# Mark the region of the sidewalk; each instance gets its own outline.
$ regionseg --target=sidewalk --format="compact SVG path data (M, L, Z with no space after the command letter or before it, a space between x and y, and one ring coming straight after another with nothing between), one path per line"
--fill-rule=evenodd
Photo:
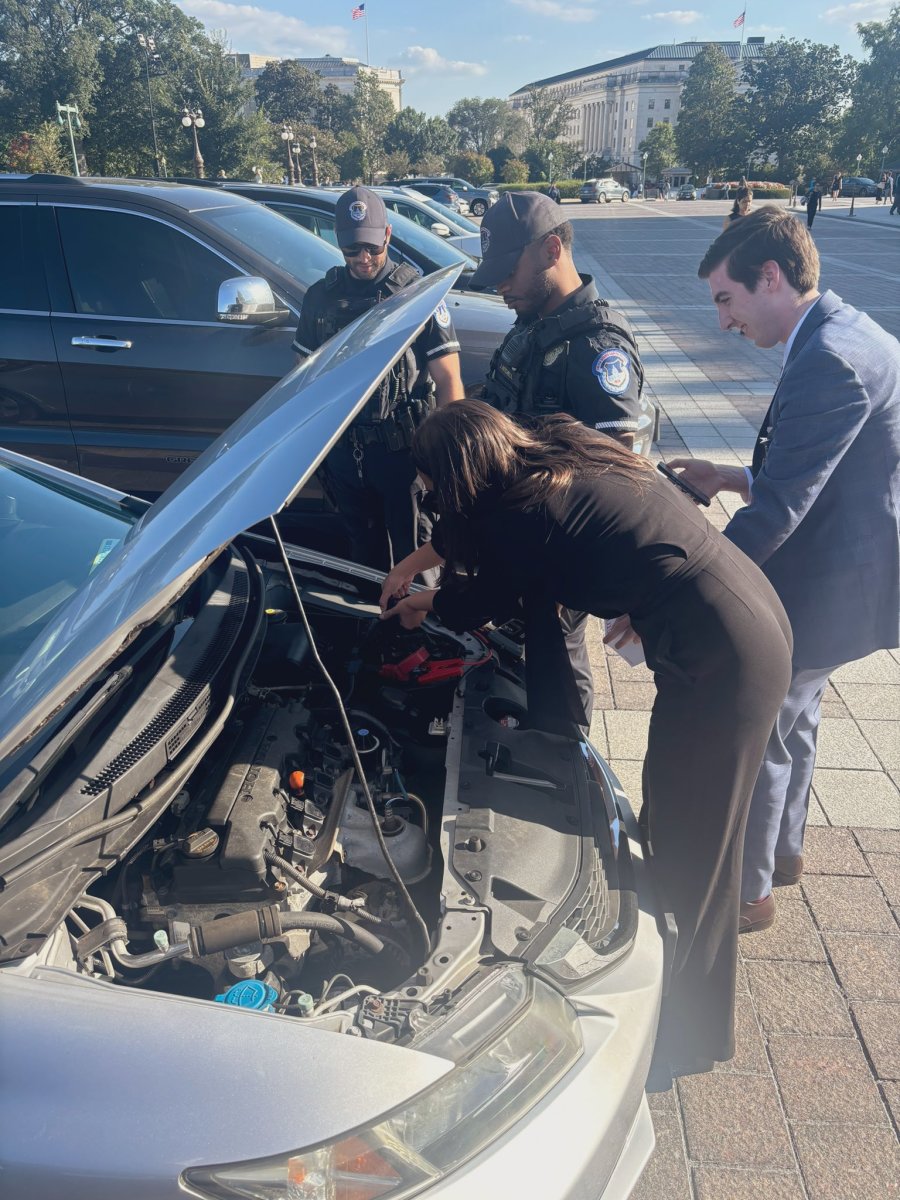
M897 1200L900 1189L900 651L884 651L837 671L825 695L802 882L777 891L778 916L773 929L741 938L736 1014L737 1054L710 1074L681 1078L668 1093L650 1096L658 1145L632 1200ZM737 464L747 460L781 365L780 348L769 352L718 333L705 284L696 279L696 263L709 239L709 221L653 221L636 211L619 220L577 220L576 261L597 277L599 290L627 313L642 344L649 388L662 409L661 457L689 454ZM641 796L641 769L655 688L647 668L631 668L602 646L597 630L590 645L597 692L591 738L606 755L636 808ZM846 220L828 222L830 281L844 294L875 286L883 323L895 327L898 306L886 276L900 277L900 243L888 238L875 285L853 230L863 207L850 222L847 202L829 214ZM736 505L715 500L709 515L722 528Z
M853 216L850 216L851 200L842 198L833 203L829 197L825 197L822 205L814 220L822 218L838 218L851 223L859 222L881 226L883 228L896 228L900 233L900 213L895 213L893 217L890 216L891 203L877 204L873 198L856 198ZM802 209L798 208L797 212L802 214Z

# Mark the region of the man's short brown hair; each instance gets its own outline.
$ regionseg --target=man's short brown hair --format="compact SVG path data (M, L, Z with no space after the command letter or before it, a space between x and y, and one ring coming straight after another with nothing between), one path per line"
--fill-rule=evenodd
M809 231L794 215L770 204L733 223L709 246L697 273L703 280L724 261L729 278L743 285L751 292L755 291L761 277L763 264L768 261L775 261L791 287L802 295L818 287L820 266L818 251Z

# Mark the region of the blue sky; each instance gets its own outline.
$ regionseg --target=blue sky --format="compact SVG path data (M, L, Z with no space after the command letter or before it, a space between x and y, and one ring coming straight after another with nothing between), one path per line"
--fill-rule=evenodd
M403 103L433 115L442 115L463 96L504 96L531 81L666 42L689 40L725 40L740 35L731 25L743 8L743 0L679 0L697 7L674 8L662 0L423 0L366 0L370 59L373 64L401 68L405 79ZM177 0L181 7L211 30L224 30L233 50L290 57L311 57L328 53L365 59L365 21L350 19L355 0ZM747 0L746 36L765 36L767 40L788 36L838 44L844 51L861 56L855 23L886 18L890 0L788 0Z

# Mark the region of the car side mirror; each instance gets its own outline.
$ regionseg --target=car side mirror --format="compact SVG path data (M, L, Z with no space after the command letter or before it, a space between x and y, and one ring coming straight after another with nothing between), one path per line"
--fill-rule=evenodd
M445 223L437 222L430 227L430 232L442 238L449 238L451 235L451 230Z
M291 315L290 310L278 306L269 283L261 277L239 277L224 280L218 288L217 313L218 321L248 325L282 325Z

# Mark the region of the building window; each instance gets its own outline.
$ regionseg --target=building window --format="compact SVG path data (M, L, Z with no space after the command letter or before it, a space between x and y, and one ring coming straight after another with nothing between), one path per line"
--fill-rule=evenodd
M663 123L668 124L670 123L670 119L668 117L664 117L666 118L663 118Z
M648 108L651 110L655 109L655 99L650 99L648 103Z
M685 64L679 64L679 68L678 66L679 71L681 71L685 70Z
M671 109L671 100L667 98L664 102L664 109L668 110Z
M651 117L647 119L647 128L649 128L653 127L654 123L654 119Z

